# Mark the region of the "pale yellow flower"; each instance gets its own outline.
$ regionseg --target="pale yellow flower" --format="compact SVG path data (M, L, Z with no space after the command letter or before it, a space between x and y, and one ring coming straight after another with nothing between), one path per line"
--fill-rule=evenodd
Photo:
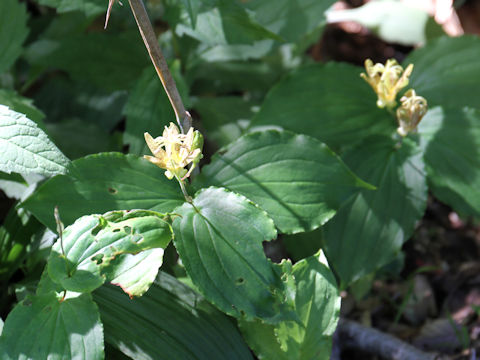
M170 180L174 177L183 180L190 175L191 172L202 156L201 149L203 145L203 141L199 142L198 140L202 135L198 132L190 128L187 134L181 134L175 124L171 123L169 127L165 127L162 136L154 139L147 131L144 135L147 144L154 156L145 155L144 158L156 165L166 170L165 174ZM189 170L184 168L190 164L192 165Z
M365 66L367 74L361 72L360 76L369 83L378 96L377 106L381 108L393 108L396 104L396 97L399 91L408 85L409 80L408 78L413 70L413 64L410 64L404 71L402 66L394 59L388 59L385 65L378 63L374 65L370 59L365 60Z
M402 105L397 109L396 113L399 126L397 132L402 136L406 136L410 132L414 131L421 120L426 113L428 108L427 102L425 98L416 95L415 90L411 89L410 88L400 100Z

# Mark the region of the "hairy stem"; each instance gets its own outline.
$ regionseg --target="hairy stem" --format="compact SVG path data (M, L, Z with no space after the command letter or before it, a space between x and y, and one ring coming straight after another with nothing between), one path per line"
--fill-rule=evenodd
M175 113L177 123L179 126L182 133L183 133L191 127L192 119L190 114L186 111L175 82L171 74L166 61L162 53L151 23L142 0L129 0L129 3L145 45L150 56L152 62L166 92Z

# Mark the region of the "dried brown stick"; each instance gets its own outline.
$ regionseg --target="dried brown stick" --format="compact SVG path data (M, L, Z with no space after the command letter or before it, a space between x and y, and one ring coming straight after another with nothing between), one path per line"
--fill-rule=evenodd
M129 0L129 3L145 45L150 56L152 62L166 92L174 110L177 122L182 132L189 129L191 127L192 121L191 115L186 111L175 82L172 76L161 50L142 0Z
M444 358L437 354L424 352L405 342L393 336L372 328L364 326L356 322L345 319L341 319L338 326L335 341L340 348L351 348L378 355L382 358L392 360L440 360ZM338 349L334 353L332 359L339 356Z

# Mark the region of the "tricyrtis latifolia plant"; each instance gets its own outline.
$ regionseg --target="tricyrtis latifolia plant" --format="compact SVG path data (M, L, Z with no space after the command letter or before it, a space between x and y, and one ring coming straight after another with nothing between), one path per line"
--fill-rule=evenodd
M385 65L378 63L374 65L370 59L366 59L365 64L367 74L363 73L359 75L369 83L378 96L377 105L380 108L386 108L393 111L397 104L396 99L399 92L408 85L408 79L413 70L413 64L411 64L404 70L402 66L394 59L388 60ZM423 117L427 111L427 102L422 96L417 96L414 89L410 89L400 98L401 104L396 111L396 115L399 126L397 129L398 134L404 137L410 132L415 130Z
M218 60L226 53L230 58L245 48L267 65L278 48L274 43L279 37L300 42L289 22L270 29L259 23L264 9L245 2L213 1L196 8L190 1L183 2L181 16L170 20L178 50L188 52L179 68L174 61L171 69L186 69L198 86L209 73L208 95L217 84L233 93L262 94L235 119L233 114L251 100L238 96L216 96L214 111L207 107L213 100L200 92L192 108L202 116L205 139L219 138L225 128L244 132L213 155L208 165L197 168L203 153L203 136L192 123L140 0L128 1L146 47L173 110L172 115L153 131L145 117L159 109L150 109L139 118L137 102L146 98L161 101L148 69L141 75L128 101L125 143L142 148L145 141L152 154L98 153L70 161L33 120L39 116L27 101L13 92L7 106L0 106L0 125L10 130L0 133L2 152L0 169L10 181L35 173L48 178L18 204L21 212L12 211L0 232L0 284L7 283L18 269L43 267L42 279L31 278L34 289L8 315L0 340L1 359L27 358L101 359L114 350L134 359L153 358L252 359L250 348L260 359L329 359L332 335L339 319L340 291L359 280L371 279L385 265L398 263L401 246L410 236L425 209L428 190L464 215L480 214L480 180L478 82L468 81L480 74L478 38L439 39L412 53L403 65L392 59L381 65L366 60L366 73L356 66L339 63L306 65L300 61L287 75L283 67L267 81L261 75L264 68L246 81L255 64L240 58ZM46 227L58 233L44 267L30 244L17 241L11 230L20 229L31 239ZM266 258L262 243L279 237L295 246L294 259L275 264ZM217 71L206 71L214 63L232 72L232 84L216 78ZM84 43L100 49L105 38L89 35ZM218 34L221 21L231 21L220 38L210 39ZM300 236L314 244L310 249L302 249ZM55 53L44 62L60 61L61 53ZM175 277L158 271L163 264ZM303 13L306 20L313 8L306 6ZM251 105L259 107L258 113L249 111ZM194 287L195 291L181 283L178 278ZM204 61L208 53L216 61ZM122 38L116 33L108 41Z

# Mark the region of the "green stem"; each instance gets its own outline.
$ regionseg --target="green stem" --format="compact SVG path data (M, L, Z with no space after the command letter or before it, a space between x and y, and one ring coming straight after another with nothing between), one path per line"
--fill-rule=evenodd
M142 0L129 0L130 7L137 23L139 30L152 62L165 90L175 113L176 119L182 133L185 133L184 129L188 130L191 127L192 121L191 115L186 111L180 96L175 82L171 74L166 61L163 55L156 37L151 23Z
M175 176L179 184L186 201L191 204L193 203L193 202L192 198L191 198L186 190L185 185L183 180L181 179L176 175Z

